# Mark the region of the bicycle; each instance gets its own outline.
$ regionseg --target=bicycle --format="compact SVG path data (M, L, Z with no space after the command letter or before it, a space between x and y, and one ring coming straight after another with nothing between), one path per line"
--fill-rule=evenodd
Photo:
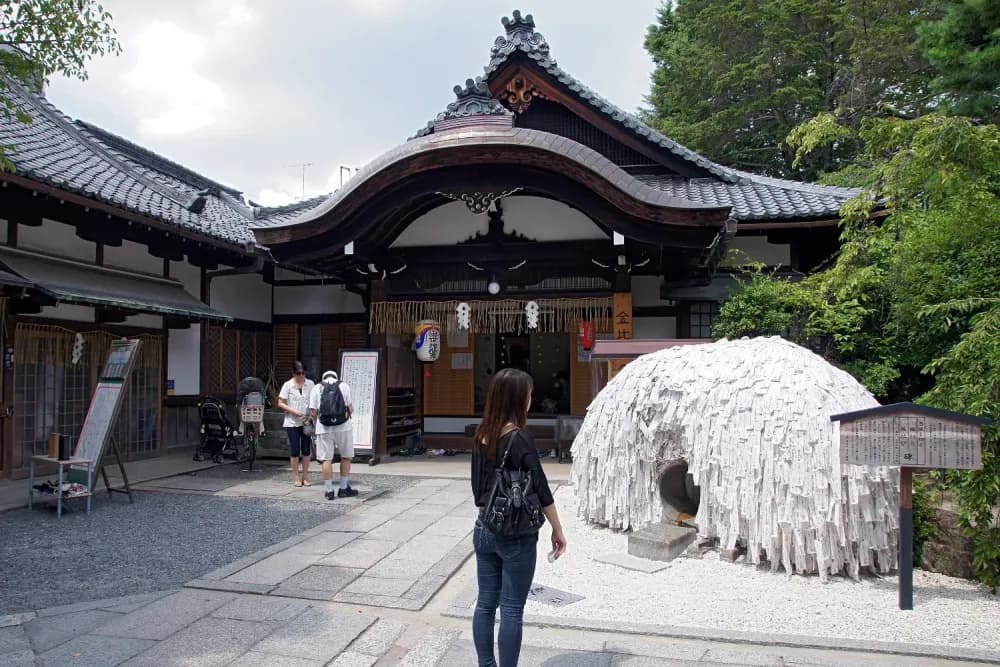
M248 467L251 472L256 458L257 445L264 414L264 396L257 392L251 392L244 397L240 407L243 436L243 450L244 460L248 462Z

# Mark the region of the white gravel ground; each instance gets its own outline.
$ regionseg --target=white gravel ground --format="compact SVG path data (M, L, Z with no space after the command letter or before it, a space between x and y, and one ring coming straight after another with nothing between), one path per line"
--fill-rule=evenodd
M678 558L665 570L651 575L593 561L594 557L610 553L627 553L627 536L610 530L588 526L576 517L576 501L573 488L565 485L554 494L570 545L567 555L552 564L547 562L549 530L542 528L535 582L586 597L560 609L529 600L525 613L531 615L679 626L886 641L952 645L987 650L1000 650L1000 596L991 595L985 587L965 580L917 570L914 576L915 595L913 611L899 611L896 577L864 578L858 583L838 576L825 585L815 576L792 576L758 569L753 566L721 562L713 551L702 559Z

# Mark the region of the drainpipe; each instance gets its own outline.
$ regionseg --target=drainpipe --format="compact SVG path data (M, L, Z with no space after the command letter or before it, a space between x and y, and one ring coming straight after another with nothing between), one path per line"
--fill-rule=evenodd
M210 290L211 282L214 278L226 276L256 273L261 271L264 267L265 259L262 254L257 254L253 264L229 269L225 269L213 271L209 271L204 274L203 290L205 305L211 305L211 294Z

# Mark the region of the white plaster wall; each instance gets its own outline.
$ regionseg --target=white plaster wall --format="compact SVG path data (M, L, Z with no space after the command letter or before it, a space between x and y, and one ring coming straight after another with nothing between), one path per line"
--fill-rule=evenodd
M274 313L283 315L361 313L365 312L363 300L360 295L347 291L342 285L316 286L298 286L274 287Z
M200 298L201 282L201 269L187 262L182 262L172 261L170 264L170 277L181 282L187 292L196 298Z
M53 306L43 307L37 317L94 323L95 319L95 312L92 307L60 303Z
M677 338L676 317L639 317L633 319L633 337L636 339L668 339Z
M201 325L193 325L187 329L173 329L169 331L167 350L167 379L174 381L174 395L195 395L200 394L200 371Z
M660 299L660 287L662 282L662 278L655 276L633 276L631 280L631 289L633 297L633 307L661 306L667 303Z
M239 274L214 278L210 285L210 306L234 318L270 323L272 319L272 303L271 286L266 283L261 274Z
M163 320L161 316L149 314L140 314L131 316L125 318L123 325L128 326L155 329L161 329L163 325Z
M41 226L37 227L18 225L18 248L53 254L59 256L83 260L93 264L96 257L96 244L77 237L73 226L43 218Z
M754 262L761 262L768 266L789 266L791 262L790 244L773 244L768 242L765 236L738 236L730 241L729 247L721 263L725 266L736 266Z
M590 239L609 239L608 235L581 212L563 203L540 197L513 197L501 199L505 232L515 231L529 238L540 241L552 241ZM488 226L487 214L472 214L463 202L455 201L433 209L410 224L396 240L391 247L406 247L455 244L465 240L479 232L486 233Z
M112 267L159 276L162 276L163 260L150 254L146 246L127 240L123 240L122 245L118 247L106 245L104 249L104 266Z

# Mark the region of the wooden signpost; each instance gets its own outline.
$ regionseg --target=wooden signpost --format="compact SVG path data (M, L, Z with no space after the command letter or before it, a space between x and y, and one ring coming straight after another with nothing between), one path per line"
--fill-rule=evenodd
M898 403L829 417L834 423L834 442L839 447L841 464L900 467L899 604L900 609L909 610L913 609L913 537L912 468L938 469L942 468L965 469L978 469L982 468L981 447L981 426L991 423L989 419L910 403Z

